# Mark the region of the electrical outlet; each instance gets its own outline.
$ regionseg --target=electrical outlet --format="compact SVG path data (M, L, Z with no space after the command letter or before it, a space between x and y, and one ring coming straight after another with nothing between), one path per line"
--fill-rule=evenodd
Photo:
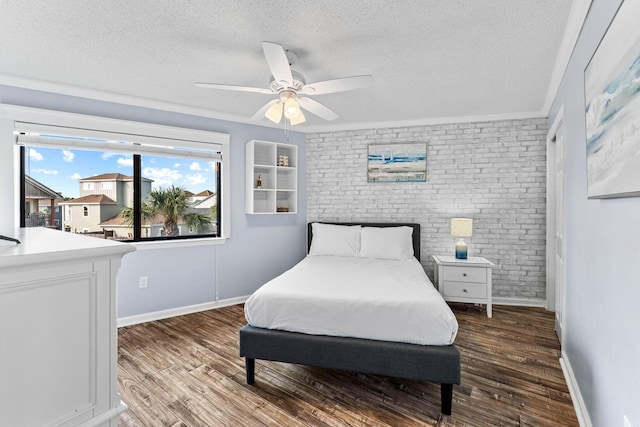
M140 276L139 281L139 288L143 289L144 288L148 288L148 276Z
M626 415L624 415L623 418L623 423L624 427L632 427L631 421L630 421L628 416Z

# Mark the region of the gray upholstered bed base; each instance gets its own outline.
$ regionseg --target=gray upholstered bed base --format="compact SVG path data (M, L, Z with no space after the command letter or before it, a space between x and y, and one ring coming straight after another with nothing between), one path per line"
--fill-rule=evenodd
M460 354L455 345L443 346L430 346L345 337L321 336L252 327L248 325L240 329L240 356L246 358L246 375L248 384L254 384L255 368L255 359L278 361L320 367L428 381L441 384L441 412L450 416L452 405L452 384L460 384ZM378 227L408 226L413 228L413 245L415 257L420 261L420 225L412 223L331 223L342 225L358 225ZM310 246L313 236L311 223L308 223L308 245Z
M240 356L246 358L246 378L248 384L254 384L255 368L255 359L278 361L319 367L345 370L441 383L441 412L450 416L452 405L452 385L460 383L460 354L455 346L431 346L343 337L320 336L260 328L247 325L240 330Z

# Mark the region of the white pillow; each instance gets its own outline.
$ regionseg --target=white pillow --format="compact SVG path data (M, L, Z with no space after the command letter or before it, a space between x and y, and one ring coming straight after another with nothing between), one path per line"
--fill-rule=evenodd
M403 260L411 259L414 255L412 238L413 228L405 226L397 227L363 227L361 231L361 237L360 258L375 258L380 259Z
M351 226L317 223L312 223L312 240L309 255L323 255L353 257L358 257L360 248L360 235L361 225Z

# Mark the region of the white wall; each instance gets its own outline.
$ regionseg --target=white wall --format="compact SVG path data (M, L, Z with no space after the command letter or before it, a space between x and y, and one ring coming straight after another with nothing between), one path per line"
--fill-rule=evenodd
M297 263L305 254L306 191L305 186L305 153L304 134L289 131L289 141L285 136L284 130L236 123L206 118L15 88L0 85L0 103L10 104L127 120L226 133L230 134L231 158L231 175L231 237L225 244L215 245L153 249L142 248L124 258L118 280L118 318L144 318L148 313L173 310L192 305L211 305L217 301L249 295L262 284ZM244 144L252 139L298 144L299 159L298 188L298 214L252 216L244 213ZM0 223L0 228L9 227L7 210L19 208L15 203L13 157L14 147L10 128L0 119ZM149 276L149 288L139 289L139 276Z
M633 426L640 426L640 198L600 200L587 200L584 87L584 70L620 4L619 0L594 0L581 35L554 102L550 116L550 124L564 103L566 107L566 239L567 285L563 356L576 380L578 390L593 426L623 426L623 415L627 415Z

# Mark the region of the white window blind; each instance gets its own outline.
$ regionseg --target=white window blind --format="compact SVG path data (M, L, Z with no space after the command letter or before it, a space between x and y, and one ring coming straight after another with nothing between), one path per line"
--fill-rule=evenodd
M158 136L141 135L48 125L15 121L14 130L17 145L35 145L56 148L71 148L76 147L80 149L133 154L143 154L166 155L171 157L200 158L211 160L222 160L222 144L206 142L202 140L180 139ZM199 131L193 131L195 135Z

